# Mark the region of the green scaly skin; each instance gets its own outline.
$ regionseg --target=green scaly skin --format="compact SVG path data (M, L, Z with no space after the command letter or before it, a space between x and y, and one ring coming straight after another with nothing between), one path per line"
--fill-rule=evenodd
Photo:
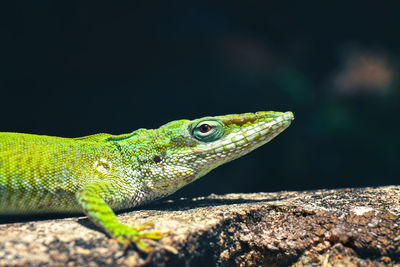
M99 134L78 138L66 138L14 133L0 133L0 214L32 214L54 212L84 212L95 223L115 239L126 246L132 242L143 251L150 252L151 248L143 242L141 238L156 239L161 237L160 233L153 231L144 231L144 226L131 227L120 223L113 211L134 207L169 195L206 174L213 169L227 162L244 155L269 141L289 126L294 117L291 112L259 112L251 113L209 117L193 120L177 120L164 125L157 129L140 129L131 133L121 135Z

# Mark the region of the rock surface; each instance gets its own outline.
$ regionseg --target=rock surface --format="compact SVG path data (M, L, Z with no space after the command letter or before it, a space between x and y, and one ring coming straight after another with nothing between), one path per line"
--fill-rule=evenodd
M148 256L139 252L131 245L125 252L120 245L100 231L85 217L39 220L21 222L21 218L0 217L0 266L36 266L40 265L63 266L134 266L138 265L161 266L285 266L291 264L298 266L322 265L327 266L373 266L400 265L400 232L399 228L400 200L400 185L375 188L266 193L217 195L189 200L166 201L137 210L119 214L120 221L127 224L152 222L155 229L167 233L160 241L151 243L155 250Z

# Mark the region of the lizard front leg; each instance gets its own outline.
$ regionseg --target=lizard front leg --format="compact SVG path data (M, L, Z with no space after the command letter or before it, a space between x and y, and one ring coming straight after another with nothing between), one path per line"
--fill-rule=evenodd
M117 219L116 215L107 203L107 194L109 197L110 191L119 191L108 183L98 183L89 185L76 192L76 197L84 212L94 223L103 229L113 238L122 244L126 247L131 243L135 243L138 249L148 253L151 252L151 248L146 243L141 240L142 238L153 239L157 239L161 238L161 233L154 231L149 231L143 232L144 226L130 226L120 223Z

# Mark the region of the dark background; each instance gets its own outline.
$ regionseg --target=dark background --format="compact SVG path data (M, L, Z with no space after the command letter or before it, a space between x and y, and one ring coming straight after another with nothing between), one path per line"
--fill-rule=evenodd
M22 1L4 8L1 42L0 79L1 99L0 112L1 116L0 131L9 131L75 137L101 132L117 134L130 132L138 128L155 128L174 119L191 119L204 116L270 110L295 112L296 119L288 129L270 143L242 158L217 169L179 192L175 197L206 195L210 193L247 192L374 186L398 183L400 176L399 137L400 91L399 74L400 2L357 1L329 4L322 1L301 1L288 3L279 1L197 3L193 1L154 2L122 4L114 1L104 4L79 1Z

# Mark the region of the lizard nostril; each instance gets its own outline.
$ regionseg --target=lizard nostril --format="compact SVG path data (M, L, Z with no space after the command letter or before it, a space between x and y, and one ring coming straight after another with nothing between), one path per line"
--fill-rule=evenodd
M156 164L157 163L161 162L161 157L157 155L153 157L153 160Z

